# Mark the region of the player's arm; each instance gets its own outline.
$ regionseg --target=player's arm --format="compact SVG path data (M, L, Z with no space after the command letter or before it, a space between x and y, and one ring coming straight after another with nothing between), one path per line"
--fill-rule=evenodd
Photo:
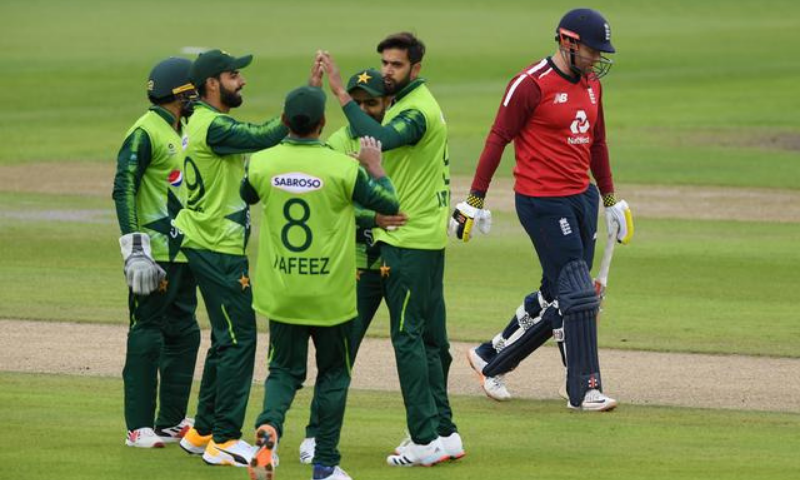
M601 95L598 107L598 114L593 133L593 143L590 149L590 169L599 189L605 209L605 215L608 232L618 228L617 241L624 244L629 243L634 233L634 227L631 210L625 200L616 201L613 179L606 140L603 105Z
M229 116L219 116L210 125L207 134L207 143L212 151L219 156L259 151L277 145L288 133L288 128L282 124L280 117L276 117L261 125L245 122L241 122Z
M355 215L356 223L359 228L373 228L377 226L376 219L376 211L363 207L360 203L356 202L354 204L355 211Z
M362 111L354 101L351 100L343 106L343 110L353 132L358 137L370 136L381 142L383 151L388 151L406 145L414 145L420 141L426 132L427 127L424 115L416 109L410 109L401 112L386 125L382 125Z
M388 125L382 125L361 110L348 93L342 80L338 67L332 57L326 52L318 52L317 60L324 68L329 80L329 87L340 103L354 134L359 137L372 137L381 143L383 152L403 146L416 144L424 135L427 127L424 115L417 110L411 109L400 112Z
M138 231L138 219L135 199L144 173L152 159L152 150L149 136L142 128L137 128L126 138L117 156L117 166L112 195L115 204L120 230L123 235Z
M450 225L450 233L466 242L471 238L473 225L477 224L482 232L487 233L491 227L491 213L484 209L485 197L493 177L501 161L505 148L520 132L540 102L541 92L537 84L523 72L508 84L479 160L468 197L456 206Z
M370 137L363 137L359 140L361 148L357 157L363 168L358 168L356 180L352 195L352 199L363 207L385 215L396 215L399 211L399 202L393 185L381 165L381 146L380 142Z
M260 201L260 197L257 192L255 188L250 181L250 164L248 164L246 168L245 175L241 183L240 188L240 196L248 205L252 205L257 203Z
M124 261L124 271L128 285L136 295L147 295L156 290L167 274L152 258L149 235L138 231L138 219L136 209L136 196L144 173L152 159L152 149L150 139L144 130L136 128L125 140L117 157L117 168L112 196L115 202L118 220L122 235L119 240L121 251Z

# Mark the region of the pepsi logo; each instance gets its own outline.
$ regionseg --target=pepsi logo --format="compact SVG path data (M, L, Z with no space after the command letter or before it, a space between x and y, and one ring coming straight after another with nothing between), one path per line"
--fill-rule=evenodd
M168 176L168 180L171 186L175 187L179 187L182 183L183 179L182 170L172 170Z

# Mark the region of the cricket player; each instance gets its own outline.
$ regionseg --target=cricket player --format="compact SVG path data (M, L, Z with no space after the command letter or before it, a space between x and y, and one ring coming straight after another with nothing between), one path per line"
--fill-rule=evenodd
M479 161L468 198L457 205L451 223L451 230L460 240L469 241L475 220L483 217L485 196L506 145L513 140L516 154L515 178L516 208L521 224L531 238L543 270L540 290L527 296L504 331L491 340L468 352L468 361L478 374L487 395L497 400L511 398L501 377L553 335L559 343L567 373L568 407L587 411L607 411L616 407L617 401L603 394L597 350L597 316L599 303L590 274L594 254L599 200L601 194L609 228L618 228L618 241L627 244L633 235L633 221L627 202L616 201L606 140L600 78L607 73L612 63L604 54L615 53L609 24L598 11L582 8L569 11L560 21L554 37L559 46L554 54L523 69L508 85ZM589 169L598 184L590 184Z
M181 235L171 225L182 205L180 189L184 156L181 120L191 114L196 91L189 79L191 61L172 57L158 63L149 74L147 93L152 107L129 129L118 155L113 195L122 236L119 240L125 265L124 270L129 290L129 329L124 370L124 409L128 433L125 442L127 446L144 448L163 447L165 443L176 443L191 425L191 420L185 418L200 339L200 332L195 315L197 305L195 280L180 249ZM157 392L159 399L159 412L155 419Z
M278 117L261 125L240 122L228 115L231 109L239 107L243 100L240 92L246 83L240 71L251 63L252 55L234 57L220 50L210 50L200 55L193 63L190 76L201 97L187 126L188 140L184 171L184 184L188 192L185 209L176 217L175 224L184 234L183 251L196 278L207 309L212 329L211 346L207 352L194 428L188 431L181 441L181 448L192 454L200 454L207 464L247 467L253 448L241 439L241 431L252 381L256 344L256 322L253 310L248 261L245 251L250 229L249 207L239 196L239 188L245 172L245 154L273 146L282 140L288 131Z
M353 323L350 345L351 366L355 364L357 352L375 314L383 299L383 284L381 274L382 265L379 246L374 244L372 232L373 227L388 229L401 227L406 222L406 216L401 213L397 215L383 215L355 203L357 231L355 236L356 242L357 296L358 315ZM348 81L347 91L362 111L378 122L382 122L390 101L386 93L382 75L374 69L365 69L353 75ZM318 424L318 403L315 396L312 402L309 423L306 428L306 437L299 447L300 463L310 464L314 457ZM329 136L326 143L334 150L349 155L356 155L360 149L359 139L347 124Z
M387 459L390 466L432 465L450 458L461 458L464 454L462 440L453 421L447 390L447 380L452 359L449 350L443 289L444 262L450 199L447 129L442 111L423 79L419 76L425 51L424 43L409 32L388 35L376 48L381 57L381 70L388 93L393 96L393 104L387 111L382 125L361 111L343 85L337 66L328 53L319 56L328 76L330 88L339 101L354 133L374 137L381 141L385 153L385 167L397 190L403 211L409 217L404 227L394 230L373 229L374 240L381 245L382 264L385 268L385 297L390 313L391 335L405 407L410 440L403 441Z
M351 480L340 467L338 445L350 379L351 328L357 315L356 293L355 202L383 214L396 215L399 204L392 185L381 166L380 143L370 138L362 138L358 157L364 170L350 157L329 148L318 139L325 124L325 95L319 87L306 86L290 91L285 100L283 120L291 132L279 146L252 155L247 177L242 184L241 195L250 205L259 201L264 205L259 242L259 262L255 279L254 308L269 319L270 338L269 355L269 374L265 384L264 407L256 422L258 450L249 469L252 478L272 479L276 465L274 452L283 433L285 417L297 391L305 380L309 337L315 343L318 374L315 389L319 423L316 438L313 479Z

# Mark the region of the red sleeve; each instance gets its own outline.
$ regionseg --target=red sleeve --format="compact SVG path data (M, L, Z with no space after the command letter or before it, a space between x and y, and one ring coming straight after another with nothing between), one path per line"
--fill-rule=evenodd
M488 189L494 174L501 160L503 152L507 144L511 142L525 125L539 103L541 96L541 91L537 84L526 74L522 73L509 83L493 124L488 136L477 166L471 189L484 194Z
M598 115L593 134L594 140L590 150L591 159L590 162L590 169L602 196L603 195L614 192L614 187L610 164L605 131L603 106L601 97L598 109Z

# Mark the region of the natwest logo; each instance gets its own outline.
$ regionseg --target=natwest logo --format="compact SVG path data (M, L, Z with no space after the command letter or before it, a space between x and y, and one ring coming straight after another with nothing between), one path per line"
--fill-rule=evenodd
M589 130L590 126L587 116L586 112L583 110L578 110L575 118L571 124L570 129L573 134L580 134L585 133Z
M323 188L324 184L323 180L307 174L299 172L292 172L273 176L271 183L273 187L292 193L306 193Z
M567 139L568 143L572 145L582 145L591 143L591 139L590 136L583 135L590 129L590 124L586 112L583 110L578 110L575 117L570 126L570 130L574 136L569 136Z

